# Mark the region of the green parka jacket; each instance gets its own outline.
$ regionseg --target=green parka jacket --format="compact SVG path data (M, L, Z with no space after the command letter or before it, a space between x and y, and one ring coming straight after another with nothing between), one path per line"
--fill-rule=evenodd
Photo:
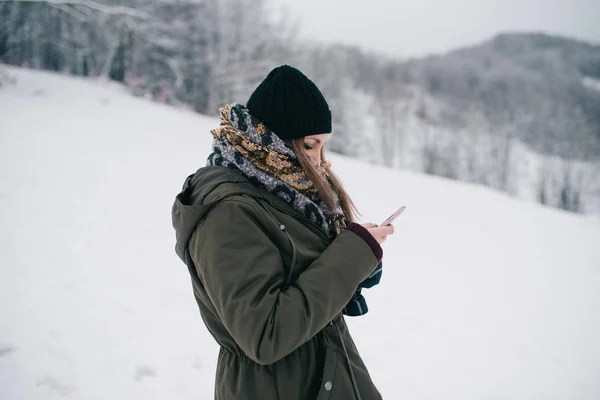
M378 263L377 257L361 231L345 230L332 241L315 225L280 198L256 187L243 175L224 167L205 167L189 177L173 205L172 216L177 238L176 252L188 267L196 300L205 325L220 346L215 385L215 399L220 400L372 400L381 399L357 350L341 313L359 284L371 274Z

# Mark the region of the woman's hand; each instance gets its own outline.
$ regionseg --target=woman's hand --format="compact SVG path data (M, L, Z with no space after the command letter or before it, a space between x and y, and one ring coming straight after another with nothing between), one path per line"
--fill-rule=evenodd
M376 239L379 244L382 244L387 238L387 236L394 234L394 229L393 225L381 226L371 223L360 224L367 229L372 236Z

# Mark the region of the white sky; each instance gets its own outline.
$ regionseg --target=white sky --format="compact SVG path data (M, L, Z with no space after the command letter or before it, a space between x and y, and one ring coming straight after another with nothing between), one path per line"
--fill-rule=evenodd
M540 31L568 36L600 43L600 0L413 0L409 1L379 0L272 0L279 5L285 5L291 13L288 19L300 18L300 36L323 41L348 43L396 56L407 57L442 52L482 41L500 32L511 31Z

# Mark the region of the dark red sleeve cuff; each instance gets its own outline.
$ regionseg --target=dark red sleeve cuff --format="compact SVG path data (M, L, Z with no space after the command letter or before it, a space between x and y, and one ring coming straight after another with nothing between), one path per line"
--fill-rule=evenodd
M373 252L376 257L378 262L381 262L383 255L383 251L381 247L375 238L371 235L369 231L361 225L353 222L349 222L346 227L346 229L352 231L363 239L371 248Z

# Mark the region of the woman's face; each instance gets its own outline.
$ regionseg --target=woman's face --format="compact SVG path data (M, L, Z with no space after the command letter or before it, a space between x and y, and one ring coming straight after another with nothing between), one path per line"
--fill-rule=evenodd
M329 134L318 134L304 137L304 149L309 156L319 165L321 164L321 153L322 149L328 138Z

